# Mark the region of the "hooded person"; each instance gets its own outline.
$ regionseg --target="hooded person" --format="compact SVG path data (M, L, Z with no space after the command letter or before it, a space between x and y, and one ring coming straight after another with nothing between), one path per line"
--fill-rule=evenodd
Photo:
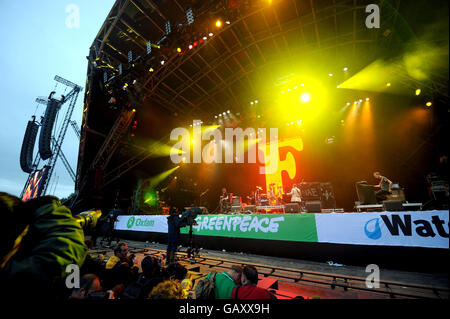
M67 272L67 266L74 265L81 267L86 257L87 247L84 242L84 233L81 226L72 215L70 210L61 204L58 198L50 196L41 197L24 202L14 196L4 193L0 193L0 212L2 220L0 227L0 282L2 282L2 294L6 294L10 298L18 297L23 298L55 298L59 296L58 289L64 289L64 279L72 272Z

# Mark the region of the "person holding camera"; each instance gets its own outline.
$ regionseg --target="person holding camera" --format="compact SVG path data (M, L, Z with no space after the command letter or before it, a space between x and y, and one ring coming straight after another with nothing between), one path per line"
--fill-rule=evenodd
M178 244L180 237L180 228L187 226L187 220L184 218L180 218L178 214L178 210L175 206L170 209L170 214L168 218L168 238L167 255L166 264L168 265L175 262L175 254Z

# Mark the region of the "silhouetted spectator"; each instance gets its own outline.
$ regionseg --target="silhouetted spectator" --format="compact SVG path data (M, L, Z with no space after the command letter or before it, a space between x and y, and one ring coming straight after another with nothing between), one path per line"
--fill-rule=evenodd
M93 293L100 292L101 290L101 285L100 278L94 274L86 274L81 277L80 282L80 288L76 288L72 290L72 295L71 293L70 299L84 299L89 298L89 295Z

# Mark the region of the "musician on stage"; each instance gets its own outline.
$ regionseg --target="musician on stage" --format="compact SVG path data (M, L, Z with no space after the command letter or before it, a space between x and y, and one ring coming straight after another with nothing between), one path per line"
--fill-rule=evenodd
M229 206L227 201L229 200L229 195L227 192L226 188L222 188L222 192L220 198L220 212L223 213L226 211L224 210L228 211L228 206Z
M387 178L381 175L380 172L374 172L373 175L375 178L380 180L380 182L378 185L374 185L374 187L379 188L381 189L377 191L376 190L375 195L378 203L380 203L385 200L387 199L387 195L390 195L392 192L392 187L393 183Z
M293 184L293 187L291 191L287 195L291 196L292 195L291 199L291 203L299 203L297 204L301 205L301 191L298 187L297 184Z
M277 200L274 187L274 184L270 184L268 194L268 198L270 202L270 205L276 205L276 200Z

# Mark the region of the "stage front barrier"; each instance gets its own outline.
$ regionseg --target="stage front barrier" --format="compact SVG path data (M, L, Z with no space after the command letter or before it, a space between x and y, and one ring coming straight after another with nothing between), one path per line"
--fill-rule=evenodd
M196 219L198 225L193 227L193 234L198 236L253 239L313 243L324 243L358 245L436 248L449 249L449 211L403 211L401 212L389 212L330 214L257 214L247 215L243 214L231 215L199 215ZM155 215L127 216L119 216L114 229L121 231L158 233L167 234L167 216L161 215ZM188 227L180 229L182 234L188 234Z

